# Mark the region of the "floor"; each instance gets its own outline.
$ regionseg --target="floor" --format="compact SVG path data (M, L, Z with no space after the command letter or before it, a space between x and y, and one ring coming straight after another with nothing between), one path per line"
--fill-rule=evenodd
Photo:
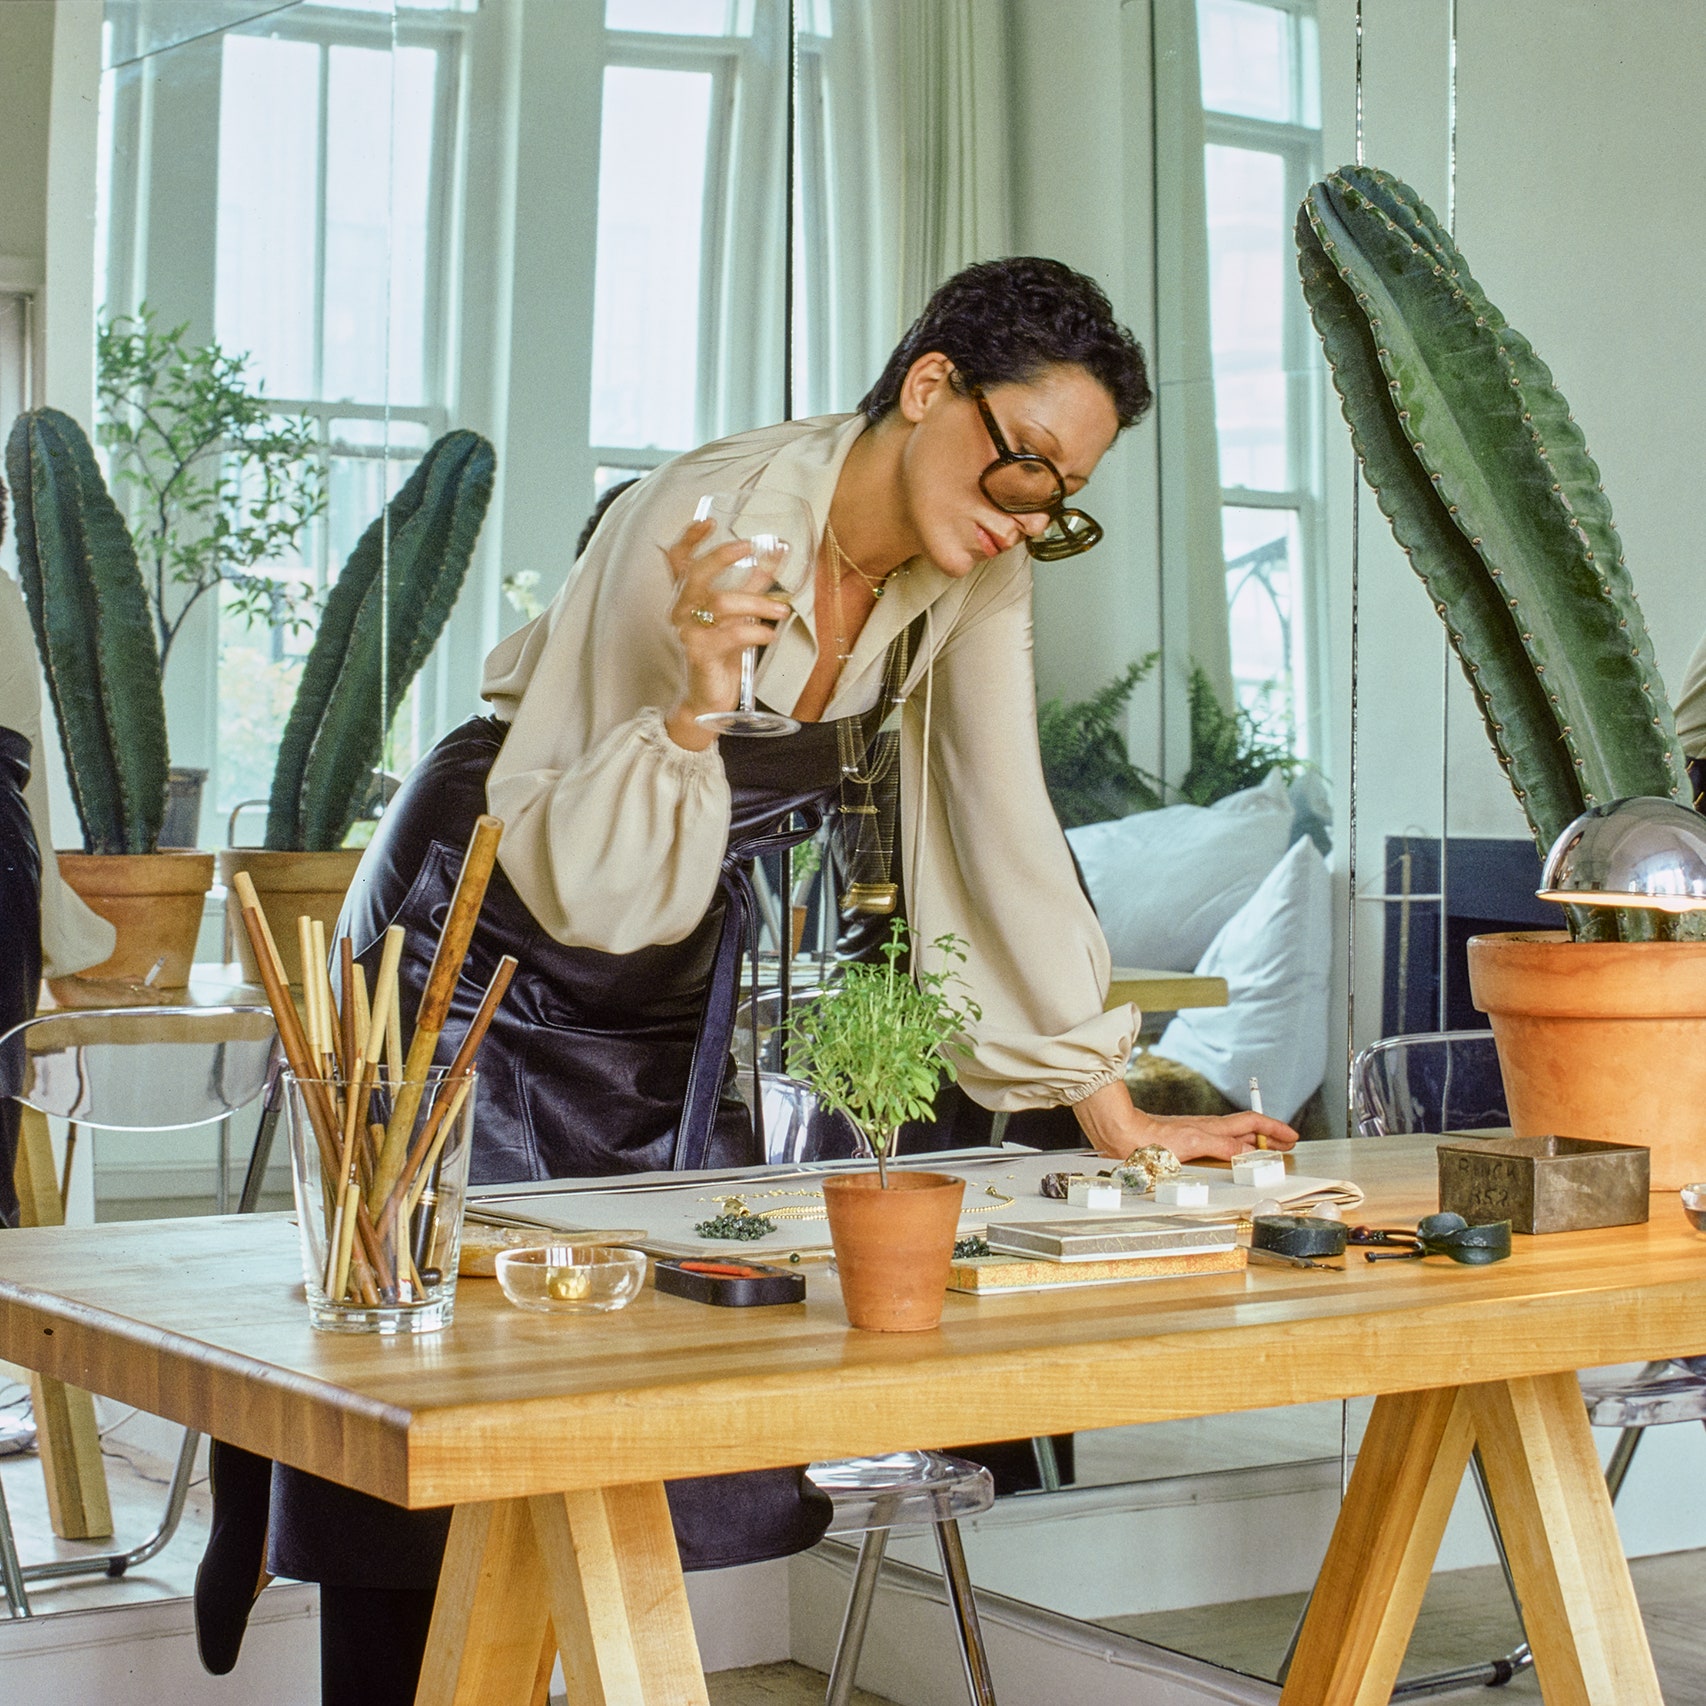
M1522 1637L1500 1571L1493 1567L1436 1574L1425 1601L1401 1678L1411 1678L1478 1663L1507 1654ZM1182 1651L1248 1673L1272 1678L1304 1605L1303 1595L1285 1595L1263 1600L1104 1620L1106 1626L1170 1649ZM1633 1560L1631 1568L1666 1706L1706 1706L1706 1676L1702 1672L1701 1607L1706 1598L1706 1554L1687 1551ZM1511 1703L1539 1701L1542 1695L1531 1668L1490 1697L1476 1690L1476 1697ZM1468 1691L1412 1697L1420 1700L1470 1699Z
M773 1664L714 1674L707 1679L711 1706L822 1706L828 1681L823 1673L789 1662ZM852 1697L853 1706L892 1706L885 1698L856 1689Z
M39 1459L33 1454L0 1458L0 1480L23 1562L99 1555L136 1546L154 1531L161 1515L181 1431L159 1420L97 1399L97 1419L101 1432L116 1539L92 1544L63 1543L53 1536ZM211 1509L206 1480L204 1444L177 1535L157 1557L118 1579L95 1575L30 1584L31 1610L38 1614L189 1595L209 1526ZM10 1364L0 1363L0 1414L27 1412L27 1390Z

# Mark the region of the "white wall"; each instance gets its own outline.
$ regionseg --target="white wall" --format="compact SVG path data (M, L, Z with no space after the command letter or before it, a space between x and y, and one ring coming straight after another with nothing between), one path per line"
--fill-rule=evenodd
M1674 689L1706 622L1706 589L1691 498L1706 424L1706 345L1697 326L1700 269L1706 260L1706 133L1699 121L1699 90L1706 85L1706 8L1687 0L1548 0L1459 0L1456 191L1457 237L1481 284L1551 366L1603 471L1667 684ZM1378 889L1385 835L1440 832L1442 755L1449 751L1449 833L1525 837L1526 829L1494 760L1460 672L1443 665L1441 627L1365 488L1361 497L1358 824L1358 886ZM1445 217L1450 169L1447 0L1364 0L1365 159L1405 178ZM1328 166L1353 158L1353 1L1321 0ZM1329 421L1334 653L1348 695L1350 542L1348 437L1337 414ZM1358 919L1358 1039L1379 1034L1380 908L1363 906ZM1350 804L1348 727L1341 718L1333 770L1342 826ZM1449 735L1442 740L1441 691L1450 679Z
M1012 85L1011 140L1014 251L1052 256L1094 276L1108 293L1117 314L1150 349L1154 342L1153 199L1150 106L1150 24L1148 0L1118 6L1107 0L1052 0L1048 6L1022 5L1010 9ZM1157 551L1158 465L1154 415L1122 436L1099 469L1084 502L1107 529L1103 544L1083 558L1037 568L1035 606L1038 696L1085 697L1162 642L1161 586ZM1129 741L1139 764L1160 769L1160 678L1141 685L1132 703Z

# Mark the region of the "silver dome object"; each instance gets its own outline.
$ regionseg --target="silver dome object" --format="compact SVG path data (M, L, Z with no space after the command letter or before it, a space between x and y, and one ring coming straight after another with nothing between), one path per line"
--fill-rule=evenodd
M1675 913L1706 909L1706 818L1669 798L1641 796L1621 799L1580 814L1559 836L1546 857L1538 898L1565 904L1646 908Z

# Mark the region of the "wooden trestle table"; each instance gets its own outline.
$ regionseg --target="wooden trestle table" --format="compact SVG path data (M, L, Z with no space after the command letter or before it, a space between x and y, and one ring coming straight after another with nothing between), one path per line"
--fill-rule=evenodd
M451 1330L415 1340L317 1335L306 1324L294 1228L281 1216L28 1229L0 1236L0 1355L401 1504L457 1506L418 1700L431 1706L541 1702L554 1646L561 1649L575 1706L699 1706L707 1699L662 1487L664 1479L981 1438L1019 1437L1374 1394L1378 1397L1283 1697L1294 1706L1386 1701L1472 1444L1482 1449L1547 1702L1658 1706L1661 1697L1574 1374L1579 1367L1706 1352L1706 1247L1664 1195L1649 1226L1518 1240L1515 1258L1490 1268L1352 1260L1343 1274L1278 1268L1001 1299L951 1295L940 1331L895 1337L848 1330L832 1280L814 1273L803 1307L720 1311L647 1291L620 1314L559 1318L512 1310L489 1281L464 1283ZM1411 1221L1434 1206L1432 1142L1409 1138L1312 1145L1308 1168L1362 1183L1370 1222Z

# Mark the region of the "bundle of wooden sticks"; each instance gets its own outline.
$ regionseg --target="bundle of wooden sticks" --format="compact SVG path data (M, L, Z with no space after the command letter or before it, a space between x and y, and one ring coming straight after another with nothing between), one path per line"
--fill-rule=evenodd
M440 1274L437 1169L470 1091L475 1057L519 962L507 955L500 960L449 1066L435 1079L432 1071L496 855L502 823L485 815L476 822L405 1050L397 977L406 937L400 925L387 930L371 994L347 936L339 942L341 1003L334 997L323 925L304 917L297 920L304 973L302 1013L292 997L269 926L247 873L234 878L243 920L314 1137L321 1176L325 1261L322 1283L328 1300L372 1307L419 1303Z

